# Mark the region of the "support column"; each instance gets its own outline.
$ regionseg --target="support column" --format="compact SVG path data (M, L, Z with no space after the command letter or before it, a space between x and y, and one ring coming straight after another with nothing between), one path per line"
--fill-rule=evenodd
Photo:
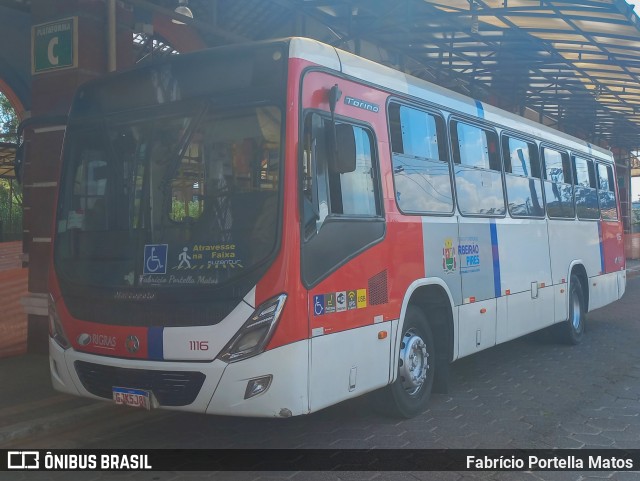
M47 280L50 261L53 232L53 216L56 206L56 195L60 170L60 157L65 128L64 117L68 112L76 88L86 81L105 74L108 69L107 53L109 40L107 35L108 3L100 0L33 0L31 6L32 22L35 26L49 24L35 30L32 60L32 118L25 132L24 193L24 248L29 267L28 296L22 300L28 315L28 351L33 352L46 352L48 340L47 300L48 296ZM116 16L116 68L130 67L132 61L132 15L119 1Z

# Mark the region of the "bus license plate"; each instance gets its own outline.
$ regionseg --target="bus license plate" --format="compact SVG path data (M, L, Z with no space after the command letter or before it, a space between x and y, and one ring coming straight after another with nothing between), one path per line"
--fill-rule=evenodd
M119 387L113 387L113 399L116 404L147 409L147 410L151 409L151 392L145 390Z

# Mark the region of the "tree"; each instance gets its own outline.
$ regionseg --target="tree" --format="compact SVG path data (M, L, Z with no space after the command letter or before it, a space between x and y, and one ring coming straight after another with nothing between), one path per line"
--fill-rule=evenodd
M0 92L0 139L9 141L13 139L17 131L19 121L15 110L5 95Z
M22 228L22 194L20 186L12 179L0 179L0 241L19 238ZM10 142L14 142L19 122L15 110L5 95L0 92L0 141Z

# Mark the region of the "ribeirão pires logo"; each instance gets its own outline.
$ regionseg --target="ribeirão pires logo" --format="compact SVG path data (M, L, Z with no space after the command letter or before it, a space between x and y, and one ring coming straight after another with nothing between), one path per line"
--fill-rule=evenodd
M453 240L450 238L446 238L444 242L443 253L443 262L442 264L444 272L448 273L456 271L457 267L456 255L455 254L456 252L453 245Z

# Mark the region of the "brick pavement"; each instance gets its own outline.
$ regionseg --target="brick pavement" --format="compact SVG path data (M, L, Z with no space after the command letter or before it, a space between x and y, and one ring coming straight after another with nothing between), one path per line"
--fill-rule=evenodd
M106 405L102 413L74 428L59 429L14 443L13 447L113 448L501 448L640 448L640 325L638 321L638 303L640 299L640 278L630 280L627 293L621 301L589 314L588 332L580 346L559 345L543 335L530 335L453 363L451 389L447 395L436 394L423 414L411 420L388 419L372 411L364 398L349 401L312 415L282 420L229 418L162 411L141 413ZM640 479L640 473L558 472L507 473L352 472L299 473L183 473L91 474L95 480L132 479L163 481L188 480L245 480L291 479L354 480L366 479L387 480L563 480L612 479L624 481ZM45 476L20 475L15 481L38 479L66 480L71 478L49 474Z
M21 268L21 262L22 246L21 242L6 242L0 244L0 293L1 297L0 310L0 358L23 354L26 350L27 326L27 316L19 302L27 293L27 282L28 270Z

